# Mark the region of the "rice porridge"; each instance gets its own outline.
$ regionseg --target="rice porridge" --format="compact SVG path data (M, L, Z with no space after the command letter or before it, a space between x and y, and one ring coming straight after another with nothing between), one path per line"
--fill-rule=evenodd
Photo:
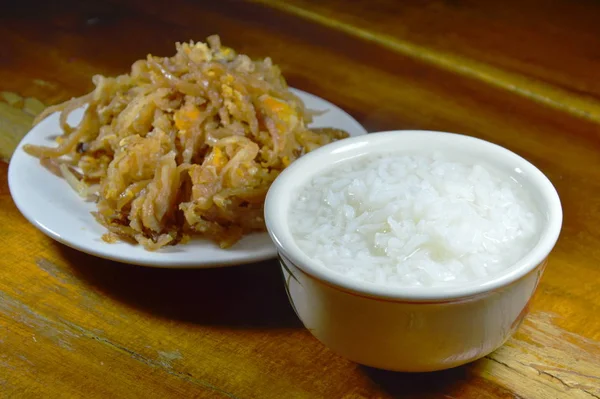
M483 165L457 162L445 159L440 153L432 156L397 154L379 154L363 156L337 163L298 189L296 198L290 206L289 223L293 236L301 250L321 265L353 278L386 285L413 286L453 285L493 275L511 266L531 250L538 240L543 218L526 190L509 175Z

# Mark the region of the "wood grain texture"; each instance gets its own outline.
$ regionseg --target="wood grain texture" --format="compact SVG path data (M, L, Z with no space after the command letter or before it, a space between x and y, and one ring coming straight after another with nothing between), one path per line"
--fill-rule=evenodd
M600 17L600 4L592 1L574 3L563 1L550 3L538 0L499 2L452 1L427 0L415 2L394 2L383 0L368 2L293 0L282 2L275 0L255 0L298 16L369 41L387 48L476 79L559 109L597 120L600 116L599 110L600 86L596 75L600 64L600 26L597 22Z
M24 98L15 93L9 92L1 92L0 95L0 159L5 161L8 160L16 148L21 138L27 133L31 126L35 116L41 112L45 107L43 103L32 97Z
M289 307L277 264L271 262L226 269L187 271L145 269L92 258L57 244L28 224L11 201L6 179L7 164L0 161L0 397L71 397L394 398L600 398L600 219L600 88L597 77L600 44L598 3L557 1L542 8L540 1L511 2L425 1L407 3L388 0L347 2L294 0L285 2L197 1L64 1L52 4L25 0L0 13L0 153L6 160L42 104L52 104L89 91L92 75L125 73L133 61L148 54L173 54L173 43L219 33L225 43L255 57L272 56L292 85L329 99L354 115L371 131L402 128L435 129L465 133L504 145L537 164L556 185L564 205L564 230L550 261L527 320L513 339L493 354L470 365L438 373L406 375L362 367L335 355L309 336Z

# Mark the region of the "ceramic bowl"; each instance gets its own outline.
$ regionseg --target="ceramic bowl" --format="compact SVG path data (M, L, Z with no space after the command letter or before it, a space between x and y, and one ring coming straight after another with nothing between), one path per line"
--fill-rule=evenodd
M528 161L503 147L472 137L450 133L423 131L389 131L347 139L325 146L302 157L285 170L271 186L265 204L265 215L268 232L276 245L290 302L306 328L320 341L334 351L358 363L388 370L415 372L440 370L464 364L485 356L503 344L519 326L527 312L529 304L544 270L547 258L558 238L562 223L562 209L557 192L546 176ZM415 287L399 288L358 281L317 264L296 245L289 228L288 219L289 206L299 187L331 164L355 157L385 151L392 151L424 154L440 151L468 162L478 162L495 167L515 178L532 196L543 217L540 237L535 247L519 261L502 272L489 278L452 287Z

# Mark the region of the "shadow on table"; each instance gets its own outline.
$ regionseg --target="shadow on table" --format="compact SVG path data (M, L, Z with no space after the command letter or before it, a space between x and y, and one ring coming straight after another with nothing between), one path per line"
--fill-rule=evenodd
M404 398L453 398L450 393L459 393L463 384L469 379L469 365L446 370L426 373L405 373L395 372L377 369L364 366L359 366L363 373L370 378L372 382L393 397Z
M250 328L277 327L303 327L288 302L279 266L275 260L253 264L233 267L206 269L161 269L135 266L101 259L82 253L60 244L55 244L67 260L72 273L78 278L91 285L100 293L157 316L188 322L203 324Z
M186 322L208 325L221 325L236 328L303 328L288 302L279 266L275 260L260 263L233 267L191 270L181 269L163 269L133 266L94 257L53 242L68 262L68 273L91 287L99 294L117 300L155 316ZM440 392L460 392L460 386L468 377L468 366L430 373L397 373L358 365L359 371L381 389L394 397L411 398L453 398Z

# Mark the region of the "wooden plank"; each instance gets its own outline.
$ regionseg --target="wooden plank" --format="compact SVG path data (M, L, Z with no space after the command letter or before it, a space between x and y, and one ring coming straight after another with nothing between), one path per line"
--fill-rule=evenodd
M416 2L395 2L387 0L369 1L360 0L349 2L338 0L324 2L309 0L293 0L282 2L275 0L253 0L346 33L403 54L487 83L558 109L598 121L600 117L599 109L600 87L596 73L600 65L600 26L597 22L600 17L600 7L597 2L587 1L574 3L564 0L549 3L537 0L498 2L449 1L432 0Z
M9 243L9 248L22 248L17 264L2 269L0 291L4 296L2 303L16 306L2 308L1 313L18 326L36 324L30 334L55 339L44 344L46 353L41 357L38 348L18 344L19 350L8 355L11 366L22 354L36 366L48 362L56 367L56 361L65 355L56 352L77 345L78 364L99 374L93 361L104 356L96 344L100 342L116 351L131 355L117 363L128 369L132 363L142 363L193 381L203 381L235 397L331 397L343 393L352 397L372 397L382 384L391 394L404 391L421 397L443 389L448 396L459 392L464 397L494 397L499 392L549 392L547 398L587 397L583 389L594 393L598 365L594 362L600 354L599 344L562 330L551 317L538 313L531 316L520 334L505 347L474 365L457 370L420 376L414 384L409 377L356 366L325 349L301 329L286 301L276 265L267 263L239 268L196 271L177 271L144 269L96 259L55 244L29 225L25 225L30 245ZM573 388L564 387L558 379L549 381L538 369L550 374L571 378ZM27 316L31 312L19 301L26 301L35 307L36 314ZM79 382L75 378L73 390L77 392ZM86 339L95 345L77 344ZM190 386L186 392L193 392L196 386ZM11 260L16 258L14 254L6 253ZM328 380L320 380L324 372ZM23 320L24 315L35 321ZM67 369L73 364L69 358Z
M149 398L179 397L183 396L233 398L235 397L207 383L172 370L170 364L176 354L165 353L157 359L146 359L76 326L50 319L38 313L27 305L0 292L0 343L2 347L0 358L0 391L3 397L36 398L43 397L90 397L139 398L142 391Z

